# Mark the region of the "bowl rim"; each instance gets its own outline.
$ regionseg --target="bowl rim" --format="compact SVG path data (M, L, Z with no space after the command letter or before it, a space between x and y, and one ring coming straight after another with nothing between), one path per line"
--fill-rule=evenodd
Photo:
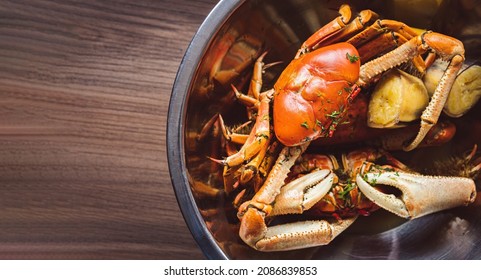
M177 72L172 89L169 105L167 121L167 142L167 156L169 169L171 180L179 207L186 223L192 235L206 258L211 259L229 259L223 251L208 230L200 211L195 207L196 203L189 183L188 172L186 165L185 153L184 132L186 117L186 104L192 85L192 80L199 66L196 61L200 61L204 55L214 36L235 10L243 4L246 0L221 0L210 12L198 29L186 50Z

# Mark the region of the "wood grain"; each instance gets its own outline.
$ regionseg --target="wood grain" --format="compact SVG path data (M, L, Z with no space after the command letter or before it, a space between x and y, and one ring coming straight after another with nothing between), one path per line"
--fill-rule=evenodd
M168 105L173 81L182 56L196 30L217 1L154 0L65 0L29 1L1 0L0 5L0 258L7 259L201 259L203 255L188 230L179 210L170 181L166 155L166 124Z

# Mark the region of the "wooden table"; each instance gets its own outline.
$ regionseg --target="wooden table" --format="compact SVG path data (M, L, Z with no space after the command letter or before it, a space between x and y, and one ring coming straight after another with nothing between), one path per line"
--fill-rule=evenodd
M204 257L191 235L180 213L170 180L166 154L166 125L168 107L173 81L181 59L194 33L217 1L213 0L101 0L65 0L31 1L1 0L0 5L0 259L200 259Z

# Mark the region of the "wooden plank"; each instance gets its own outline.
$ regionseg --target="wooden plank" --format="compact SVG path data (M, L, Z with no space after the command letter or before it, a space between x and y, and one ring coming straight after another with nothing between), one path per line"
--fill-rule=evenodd
M217 1L210 0L194 1L183 0L141 1L118 0L114 1L76 0L22 1L4 0L0 2L0 258L27 259L180 259L204 258L202 253L191 236L180 213L170 181L166 155L166 123L169 99L174 78L182 56L196 30Z

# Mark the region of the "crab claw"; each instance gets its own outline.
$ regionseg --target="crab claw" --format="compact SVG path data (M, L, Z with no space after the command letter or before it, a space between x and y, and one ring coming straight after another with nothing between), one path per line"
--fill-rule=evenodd
M359 188L365 196L381 207L399 216L409 219L415 218L439 211L469 204L473 202L476 196L476 187L474 182L471 178L457 177L427 176L418 174L396 171L386 171L381 169L364 171L366 163L358 176L357 174L356 181ZM382 192L375 187L377 185L392 186L400 191L401 195L387 194Z
M276 201L272 210L271 215L298 214L302 214L304 210L309 209L326 195L332 187L335 176L333 172L326 169L315 171L290 182L281 189L280 194L276 197Z
M239 234L242 240L247 244L257 250L264 251L283 251L325 245L329 243L338 235L352 224L356 219L356 217L337 221L332 223L325 220L314 220L302 221L271 226L267 226L265 219L270 217L287 214L301 214L306 210L310 208L325 196L331 188L336 176L331 170L322 169L311 173L295 180L282 187L280 193L276 196L276 200L272 207L259 203L249 202L239 208L247 210L241 212L241 224Z
M325 220L319 220L303 221L292 223L273 226L267 228L265 236L255 244L255 249L262 251L281 251L299 249L330 244L333 239L351 225L355 221L357 217L354 217L331 223Z

